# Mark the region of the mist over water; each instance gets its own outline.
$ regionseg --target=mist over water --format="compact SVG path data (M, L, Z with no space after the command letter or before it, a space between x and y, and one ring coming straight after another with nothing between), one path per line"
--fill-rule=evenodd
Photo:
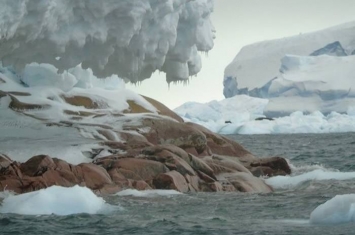
M292 165L292 175L287 179L289 183L284 187L275 187L275 192L268 194L222 193L204 193L178 194L174 191L150 191L145 193L132 190L103 198L108 205L121 207L122 209L93 214L72 214L63 216L55 215L26 215L6 213L0 214L0 225L2 234L291 234L317 234L315 235L353 234L352 212L351 205L354 196L339 196L332 200L336 195L353 194L355 189L354 179L339 177L345 174L355 174L355 161L354 133L346 134L288 135L272 135L230 136L256 155L262 157L278 155L286 157ZM321 222L325 219L335 217L331 212L327 212L328 205L340 208L336 203L347 205L337 212L340 219L329 225L311 223L310 216L315 209L328 200L328 203L313 214L313 221ZM296 183L299 177L312 174L319 171L327 178L309 177ZM8 196L2 194L0 198ZM37 202L40 208L41 203Z

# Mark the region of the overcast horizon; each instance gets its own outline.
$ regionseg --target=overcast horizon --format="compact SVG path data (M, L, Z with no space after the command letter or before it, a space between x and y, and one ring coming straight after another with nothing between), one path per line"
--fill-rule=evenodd
M267 40L280 38L319 30L355 20L355 15L353 11L355 8L355 0L291 0L287 1L283 0L215 0L215 8L211 18L214 25L217 31L214 48L205 56L201 54L203 66L201 71L197 76L192 78L186 86L182 84L170 84L170 89L166 82L164 73L154 73L152 77L142 82L141 85L126 84L126 87L139 93L155 99L163 103L172 109L177 107L188 101L192 101L204 103L213 100L219 100L224 99L223 92L223 82L224 70L238 53L242 47L257 42Z

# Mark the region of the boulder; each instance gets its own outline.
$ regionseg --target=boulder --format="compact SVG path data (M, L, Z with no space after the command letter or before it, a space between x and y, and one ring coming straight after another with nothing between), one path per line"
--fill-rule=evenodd
M213 170L214 174L228 173L235 172L244 172L250 174L250 171L236 158L227 156L213 155L214 156L205 157L204 160L208 165Z
M22 185L23 187L21 180L17 178L9 176L5 177L0 177L0 191L4 191L7 190L12 191L16 193L22 193Z
M269 193L273 191L273 190L270 186L265 183L263 179L258 178L250 174L243 172L240 172L236 173L228 173L221 175L218 177L222 177L232 184L236 189L237 190L241 192L258 193Z
M182 118L173 111L167 107L163 104L158 101L151 98L150 97L142 96L145 99L150 103L157 109L158 113L158 114L162 115L167 116L174 119L179 122L183 123L185 121Z
M190 164L194 170L199 171L205 174L211 178L214 179L216 179L216 177L212 168L204 161L191 154L188 154L190 160Z
M132 184L133 187L138 190L150 190L152 189L147 182L143 181L144 180L140 180L138 181L134 181Z
M153 181L153 184L156 189L173 189L184 193L189 191L189 187L185 179L179 172L175 171L172 171L158 175Z
M102 187L107 184L111 184L113 183L110 177L110 176L104 168L94 164L90 163L82 163L75 167L80 167L83 175L83 180L88 188L94 189L98 189Z
M142 126L137 126L128 126L124 127L130 130L135 129L141 134L146 137L149 142L155 145L164 144L169 144L174 145L183 149L188 148L193 148L199 153L203 152L206 148L207 144L206 136L200 131L194 128L183 123L178 122L171 119L165 118L151 118L147 116L142 120Z
M278 157L272 157L268 158L263 158L255 160L254 161L250 163L250 169L253 174L257 176L263 175L268 176L287 175L291 174L291 169L287 162L284 158Z
M6 155L0 153L0 171L3 168L7 168L12 162L12 160Z
M164 150L157 152L153 155L146 155L144 158L151 160L160 162L164 164L171 170L175 170L179 172L179 173L183 175L187 174L191 175L195 175L194 171L188 163L181 158L167 150Z
M124 159L113 160L112 165L111 163L111 168L118 168L118 171L127 178L130 178L136 180L144 180L144 181L153 179L154 178L158 175L169 171L167 167L163 164L159 162L144 159L130 158L122 158Z
M56 164L54 163L53 159L46 155L38 155L31 158L27 161L26 162L21 164L20 167L21 172L26 175L29 176L39 176L41 175L49 169L53 169L56 168Z
M189 187L189 191L193 192L197 192L201 190L200 189L199 185L200 179L199 177L195 175L193 176L189 175L185 175L186 182L187 182Z
M211 153L219 155L222 155L236 157L241 161L245 162L249 162L257 158L254 156L240 145L236 142L226 137L217 134L212 132L206 128L197 124L193 123L185 123L188 125L201 132L206 136L207 142L207 149L209 149Z

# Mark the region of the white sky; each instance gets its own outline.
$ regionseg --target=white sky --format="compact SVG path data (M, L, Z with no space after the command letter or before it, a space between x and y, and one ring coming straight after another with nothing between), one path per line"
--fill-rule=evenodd
M152 78L145 80L139 87L128 83L126 87L139 93L155 99L163 103L173 109L188 101L193 101L205 103L215 99L220 100L224 98L223 93L223 82L224 70L237 54L242 47L255 42L283 37L317 30L343 23L355 20L355 0L215 0L215 8L212 18L213 23L217 31L217 35L214 48L209 52L208 57L202 56L203 67L201 72L197 76L192 78L187 86L171 84L170 90L165 80L165 74L161 73L157 73L153 74Z

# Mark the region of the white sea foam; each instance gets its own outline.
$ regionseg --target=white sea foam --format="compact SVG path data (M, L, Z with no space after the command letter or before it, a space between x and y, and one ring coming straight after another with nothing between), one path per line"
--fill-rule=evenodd
M335 224L351 222L355 222L355 194L348 194L344 195L338 195L324 203L320 205L311 213L310 218L310 222L314 224Z
M11 213L27 215L47 215L51 214L62 215L66 215L82 213L94 214L101 213L106 213L114 210L116 208L106 203L103 198L97 196L89 189L85 187L76 186L68 188L57 186L53 186L48 188L32 192L19 195L6 195L0 208L0 213Z
M323 169L318 169L298 175L284 176L277 176L266 179L266 183L276 189L285 188L292 188L297 186L303 183L304 182L311 181L334 180L345 180L354 179L355 177L355 172L336 172Z
M174 190L150 190L140 191L133 189L128 189L117 193L116 195L119 196L124 196L143 197L152 197L165 196L169 196L179 195L183 194L179 192Z

